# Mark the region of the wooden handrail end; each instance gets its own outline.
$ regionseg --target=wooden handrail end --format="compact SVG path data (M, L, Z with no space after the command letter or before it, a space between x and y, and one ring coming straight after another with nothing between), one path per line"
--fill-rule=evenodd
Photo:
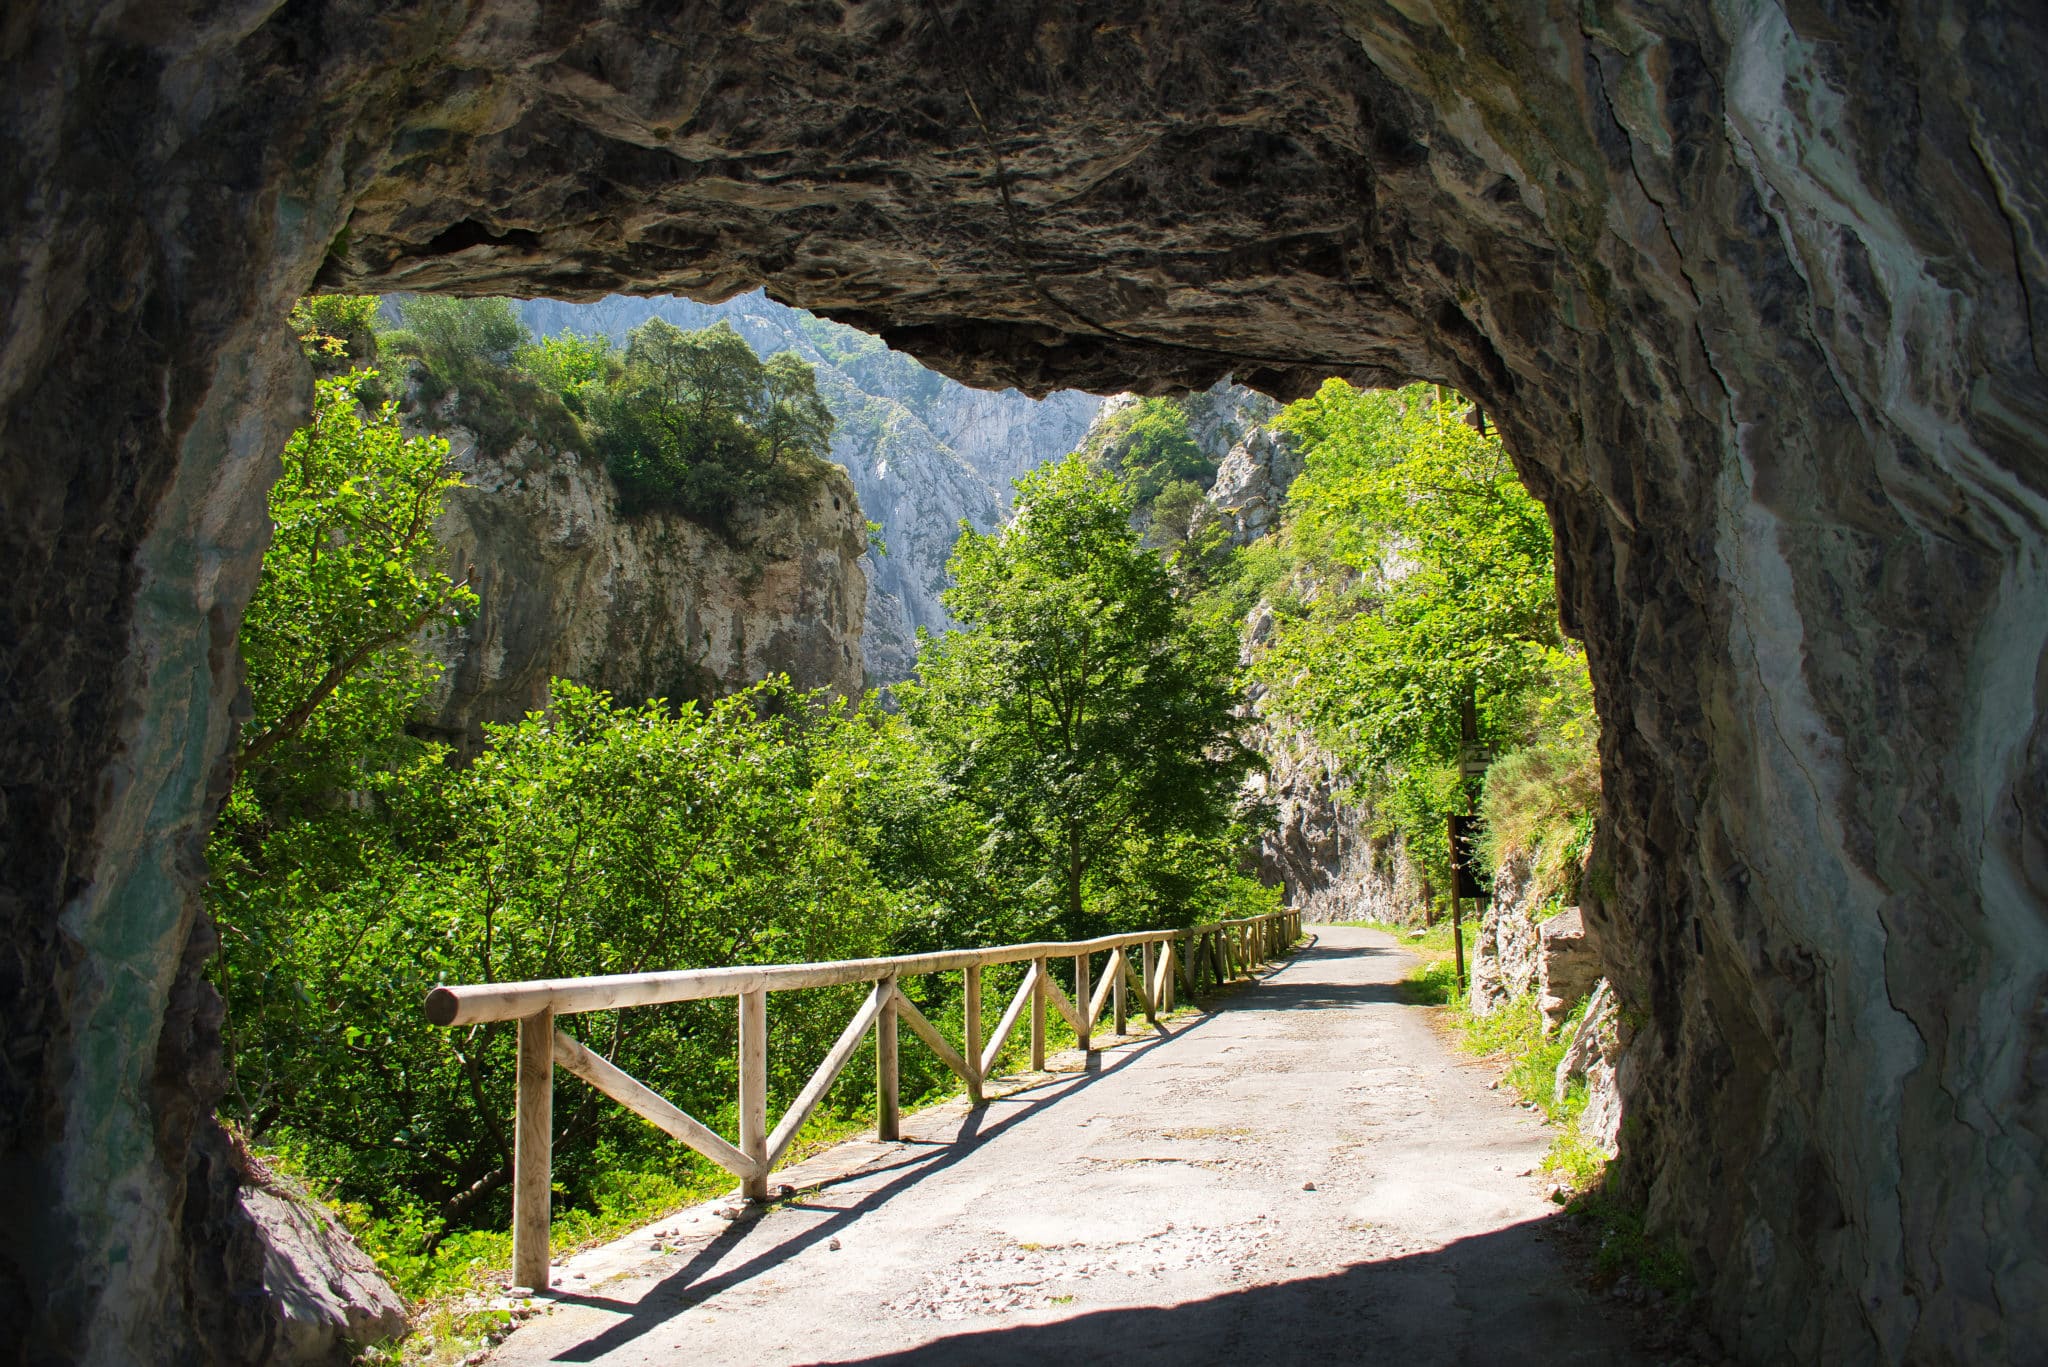
M423 1011L429 1022L436 1026L446 1027L455 1023L459 1009L459 1000L456 994L445 986L438 986L427 994L423 1003Z

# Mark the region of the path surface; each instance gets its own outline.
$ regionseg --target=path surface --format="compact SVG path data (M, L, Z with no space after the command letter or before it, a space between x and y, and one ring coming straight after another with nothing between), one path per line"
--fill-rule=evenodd
M1317 944L1165 1038L1101 1052L1092 1066L971 1112L956 1104L905 1119L906 1143L849 1145L804 1165L805 1175L849 1174L757 1219L727 1222L706 1209L654 1225L674 1252L655 1253L648 1233L569 1262L558 1307L518 1330L490 1360L505 1367L560 1363L1127 1363L1637 1364L1625 1327L1578 1289L1549 1246L1545 1222L1556 1214L1535 1175L1549 1132L1488 1083L1491 1073L1455 1056L1395 988L1411 960L1388 935L1323 927Z

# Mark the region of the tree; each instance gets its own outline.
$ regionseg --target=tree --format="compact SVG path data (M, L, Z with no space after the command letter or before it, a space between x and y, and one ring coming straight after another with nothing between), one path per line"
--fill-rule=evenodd
M778 464L787 457L807 456L822 460L829 452L835 419L817 391L814 369L794 353L786 350L769 358L764 369L766 412L760 428L770 464Z
M817 394L813 369L792 353L782 353L764 364L727 322L692 333L655 318L630 333L621 375L608 394L590 406L599 428L598 441L629 512L668 505L714 525L724 525L741 499L790 492L815 471L829 450L834 419Z
M1130 487L1076 455L1018 480L1017 513L1008 527L987 536L964 529L949 566L955 585L944 598L964 629L924 643L917 682L900 690L908 717L945 759L953 781L990 821L989 857L1056 907L1061 933L1079 937L1101 921L1108 894L1152 851L1183 837L1214 840L1218 875L1229 873L1222 849L1242 781L1255 762L1239 735L1232 634L1198 626L1175 596L1168 570L1132 531Z
M1467 807L1472 795L1457 773L1465 700L1474 700L1479 741L1495 748L1525 739L1537 693L1584 664L1566 648L1557 619L1549 522L1543 509L1522 487L1499 441L1465 423L1465 402L1425 384L1394 391L1360 391L1333 379L1278 420L1302 442L1306 469L1290 490L1287 534L1298 565L1294 575L1315 587L1281 614L1274 640L1255 668L1271 690L1271 706L1305 720L1353 774L1368 780L1409 837L1411 853L1442 873L1447 859L1441 816Z
M474 593L448 576L433 528L447 491L461 482L445 465L448 443L437 437L406 438L391 403L366 416L358 408L356 391L370 371L318 382L313 420L290 439L268 506L275 530L262 577L243 623L241 643L254 705L236 760L238 772L266 763L279 745L320 741L341 749L340 762L353 762L348 750L397 731L428 681L427 666L408 644L423 628L475 606Z

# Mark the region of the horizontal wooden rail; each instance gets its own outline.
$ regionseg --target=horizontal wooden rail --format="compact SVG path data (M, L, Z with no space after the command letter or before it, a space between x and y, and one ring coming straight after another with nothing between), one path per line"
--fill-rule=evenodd
M897 1138L899 1021L965 1082L972 1105L983 1104L984 1087L1010 1036L1029 1011L1031 1068L1044 1068L1048 1004L1072 1027L1083 1051L1093 1051L1093 1027L1109 1005L1118 1036L1127 1033L1127 987L1155 1026L1173 1006L1177 977L1192 998L1206 969L1219 985L1282 953L1300 938L1300 916L1292 910L1177 930L1137 932L1094 939L821 963L752 966L435 988L424 1001L425 1015L440 1026L515 1019L519 1026L514 1159L513 1280L536 1291L548 1286L553 1067L562 1068L739 1178L749 1199L766 1197L768 1176L872 1030L876 1040L878 1137ZM738 1141L732 1143L554 1025L560 1015L721 997L737 998L739 1070ZM766 992L866 983L872 990L772 1131L767 1126ZM952 971L964 974L964 1037L957 1049L901 989L901 978ZM1030 965L990 1037L981 1037L982 970L1010 962ZM1049 959L1072 959L1073 997L1048 972ZM1092 955L1108 953L1100 978L1093 976Z
M1191 935L1221 943L1221 936L1262 918L1245 918L1174 932L1138 932L1083 941L1029 944L859 960L750 966L438 987L428 992L423 1009L434 1025L451 1026L490 1021L522 1019L546 1008L559 1016L602 1010L736 996L752 991L778 991L852 984L1041 959L1071 957ZM1272 915L1299 918L1292 912Z

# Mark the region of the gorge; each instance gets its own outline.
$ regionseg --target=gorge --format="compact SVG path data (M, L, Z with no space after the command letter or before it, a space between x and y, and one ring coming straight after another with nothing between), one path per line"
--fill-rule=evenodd
M2048 21L2027 5L1735 3L1688 12L1624 1L1579 12L1479 1L1056 5L426 6L396 14L348 0L205 11L142 0L106 10L35 4L3 28L0 413L6 839L0 910L0 1185L30 1217L0 1260L0 1321L21 1326L21 1360L241 1361L265 1350L241 1298L261 1252L238 1215L217 1127L219 1006L200 976L214 933L197 909L204 833L223 792L239 677L233 641L262 554L262 494L309 393L306 368L280 319L308 288L600 298L619 293L768 296L864 328L959 381L1026 392L1202 389L1227 376L1285 400L1333 374L1367 384L1439 379L1480 402L1553 519L1565 627L1585 643L1602 721L1603 819L1584 920L1653 1068L1627 1075L1623 1179L1688 1251L1722 1340L1753 1362L2022 1361L2048 1339L2048 610L2048 354L2033 315L2048 281L2048 134L2031 76L2048 54Z

